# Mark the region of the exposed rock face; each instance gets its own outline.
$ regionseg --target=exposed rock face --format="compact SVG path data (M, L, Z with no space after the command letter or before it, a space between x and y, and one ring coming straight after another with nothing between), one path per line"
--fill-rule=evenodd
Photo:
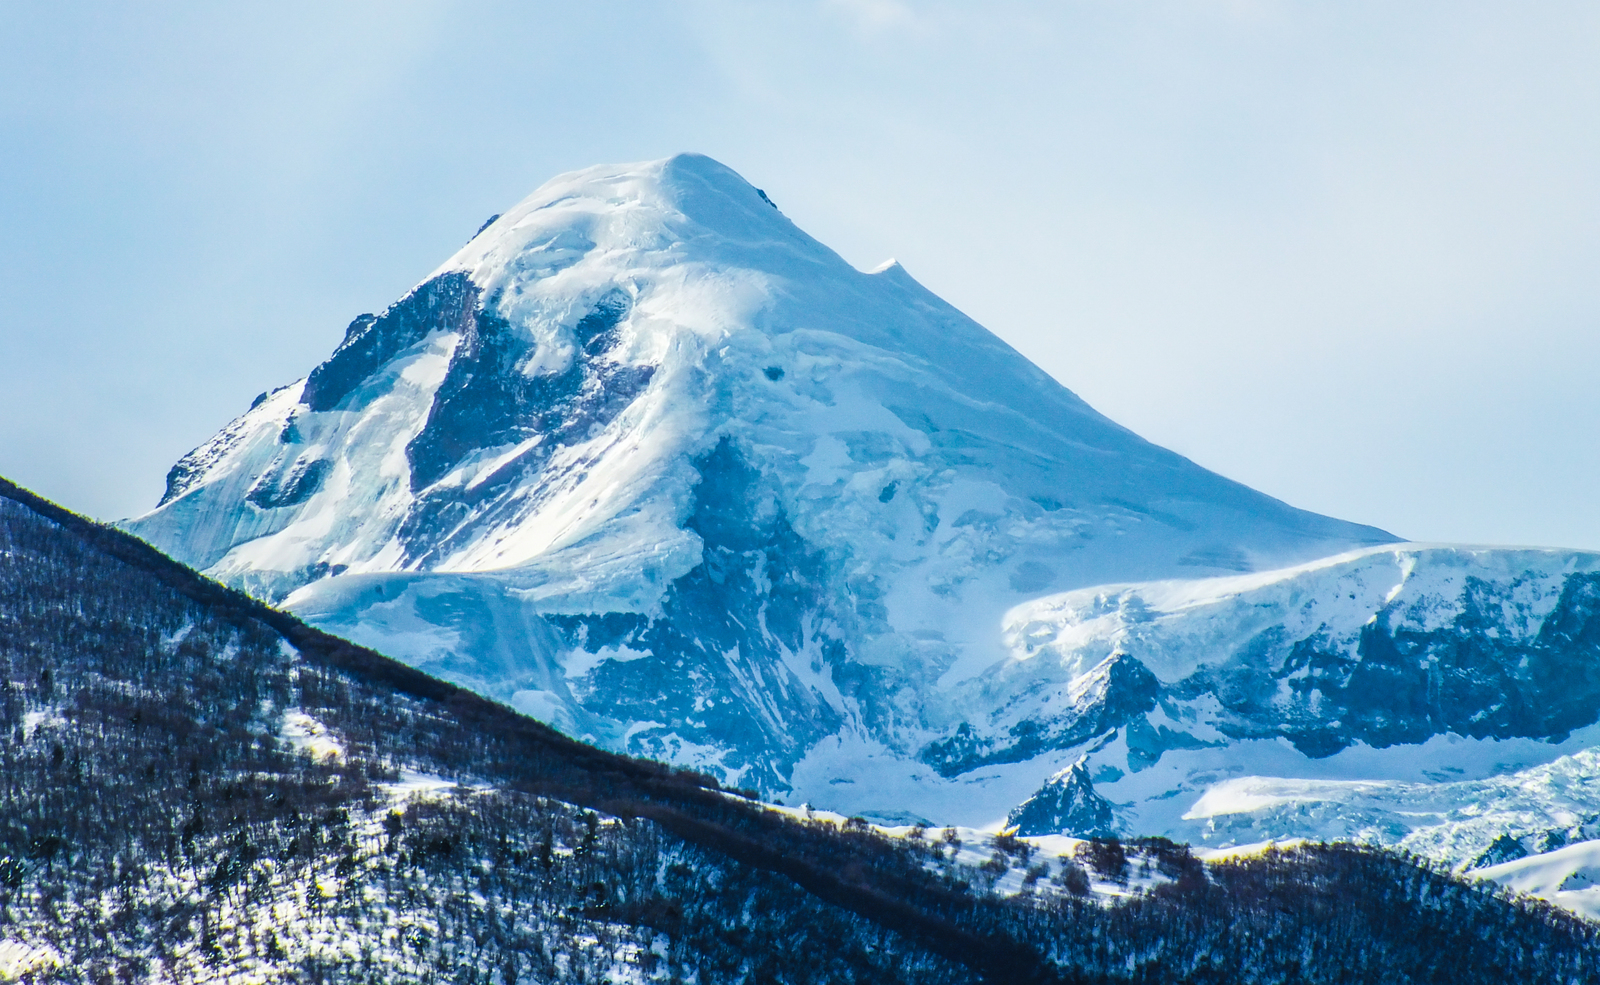
M464 321L447 373L435 394L424 427L406 446L411 489L416 498L399 532L408 564L431 568L430 559L449 556L504 518L504 509L478 509L486 502L547 467L553 449L580 443L610 425L644 390L656 369L653 365L628 365L617 356L622 340L619 327L631 303L624 293L615 290L599 299L571 328L569 359L564 367L527 366L529 351L510 322L485 310ZM487 474L480 473L466 489L440 481L473 459L506 447L526 449Z
M1012 810L1007 819L1007 825L1015 827L1019 835L1032 836L1060 833L1084 838L1103 837L1114 834L1116 830L1112 804L1096 793L1082 759L1069 768L1054 776L1030 798Z
M1529 853L1519 840L1503 833L1470 863L1472 868L1483 868L1526 857Z
M319 491L333 464L328 459L306 458L289 459L285 469L270 469L261 476L246 495L247 502L262 509L276 509L303 504Z
M1235 738L1282 734L1310 756L1325 756L1358 742L1378 748L1421 741L1445 732L1480 738L1562 737L1600 718L1600 574L1578 571L1561 579L1555 604L1530 635L1521 625L1508 625L1504 606L1523 586L1520 578L1502 586L1468 574L1448 618L1433 626L1409 621L1403 609L1385 607L1351 636L1326 625L1298 640L1275 628L1252 638L1249 646L1220 666L1203 668L1173 687L1175 697L1215 694L1228 714L1218 727Z
M305 381L300 402L312 412L332 411L378 371L390 365L398 355L437 332L470 332L478 312L479 292L468 276L456 271L427 280L381 315L362 314L346 330L345 338L329 359L314 369Z
M1064 701L1050 703L1009 726L1000 736L981 736L970 723L963 722L952 736L929 745L920 757L944 776L956 776L988 765L1027 761L1049 751L1072 749L1134 721L1139 716L1154 709L1162 690L1160 681L1137 660L1122 653L1113 653L1094 668L1073 679Z
M348 635L615 749L670 759L776 795L875 817L995 824L1020 803L1092 803L1080 786L1039 786L1076 762L1128 832L1191 838L1279 824L1249 812L1199 814L1201 800L1248 768L1291 778L1412 776L1367 754L1460 738L1515 744L1515 756L1477 750L1467 765L1427 752L1428 768L1476 781L1572 753L1600 712L1594 557L1577 553L1390 549L1310 561L1395 540L1384 532L1300 511L1202 469L1112 423L894 265L864 274L804 234L736 174L702 157L563 175L487 225L460 252L384 313L358 317L333 355L301 382L271 393L175 467L160 508L128 526L183 560Z

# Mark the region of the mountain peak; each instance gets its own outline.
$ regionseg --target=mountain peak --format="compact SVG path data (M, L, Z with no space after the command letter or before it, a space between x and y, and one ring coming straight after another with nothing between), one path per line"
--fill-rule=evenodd
M276 391L174 467L168 498L131 528L208 573L575 732L632 752L701 765L772 791L789 788L800 761L829 736L860 735L901 750L918 748L961 721L968 694L1010 659L1001 629L1006 612L1032 597L1095 585L1276 567L1394 538L1376 530L1300 511L1211 473L1109 421L1009 346L892 264L866 274L803 232L737 173L700 154L592 168L556 177L498 218L389 310L356 319L333 354L301 383Z
M658 262L750 260L763 251L771 254L761 266L786 266L792 263L843 264L838 256L798 230L761 192L734 171L705 155L685 153L654 161L593 167L556 176L511 208L429 276L464 270L489 290L506 267L518 267L517 257L532 252L532 263L540 264L574 250L601 251L650 266L652 253Z

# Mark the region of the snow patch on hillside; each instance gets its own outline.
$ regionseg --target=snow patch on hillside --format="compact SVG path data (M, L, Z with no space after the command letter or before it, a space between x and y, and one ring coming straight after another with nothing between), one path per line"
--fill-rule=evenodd
M1600 840L1589 840L1552 851L1474 870L1473 875L1496 882L1520 893L1546 900L1575 914L1593 920L1600 920Z
M317 760L339 760L345 756L345 746L331 730L318 720L298 709L291 709L285 712L279 737L297 751L302 752Z
M17 979L61 966L62 960L60 953L48 943L32 943L16 940L0 940L0 979Z

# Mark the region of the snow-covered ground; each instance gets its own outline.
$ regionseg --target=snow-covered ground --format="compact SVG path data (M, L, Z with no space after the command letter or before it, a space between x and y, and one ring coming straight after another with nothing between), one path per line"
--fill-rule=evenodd
M18 979L30 974L35 974L59 967L62 963L60 955L50 944L40 943L32 944L20 941L0 939L0 980Z
M284 714L280 738L297 750L305 753L315 759L341 759L345 753L343 743L318 720L298 709L289 709Z
M983 887L984 891L1003 896L1071 894L1068 870L1080 871L1085 879L1086 895L1106 905L1118 903L1171 881L1171 876L1154 864L1153 856L1127 845L1128 866L1116 876L1100 872L1086 863L1080 850L1087 840L1068 836L1019 837L1001 830L953 826L928 828L918 825L876 825L830 811L767 804L767 808L798 819L843 828L855 824L889 838L912 841L932 850L928 870Z
M1513 860L1473 871L1474 875L1496 882L1520 893L1540 898L1589 919L1600 920L1600 840L1589 840L1544 853Z

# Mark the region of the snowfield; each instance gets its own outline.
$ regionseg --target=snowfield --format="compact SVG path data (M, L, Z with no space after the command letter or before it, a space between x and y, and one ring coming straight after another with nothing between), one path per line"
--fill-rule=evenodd
M1576 914L1595 920L1600 920L1600 840L1590 840L1545 853L1514 860L1477 870L1474 874L1521 893L1544 899Z

